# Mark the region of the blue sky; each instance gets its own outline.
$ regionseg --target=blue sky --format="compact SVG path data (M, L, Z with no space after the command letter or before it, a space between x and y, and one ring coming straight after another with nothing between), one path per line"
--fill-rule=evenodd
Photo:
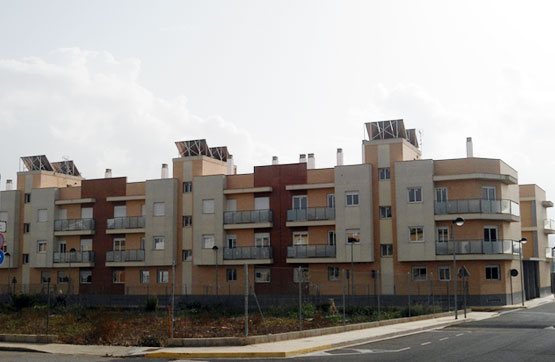
M347 164L360 162L363 122L403 118L407 127L422 130L424 159L465 157L465 137L473 136L476 156L502 159L518 170L521 183L537 183L554 197L552 142L555 120L551 109L555 93L555 48L550 37L555 31L553 2L470 1L462 2L428 1L74 1L0 1L0 126L4 142L0 152L1 179L14 178L20 155L46 154L52 162L69 155L87 178L102 177L104 168L113 168L115 176L127 175L132 181L158 177L160 163L170 163L177 153L173 141L205 137L211 146L228 145L241 172L251 172L253 165L270 163L272 155L278 155L281 162L296 162L300 153L315 152L317 167L333 167L336 148L343 147Z

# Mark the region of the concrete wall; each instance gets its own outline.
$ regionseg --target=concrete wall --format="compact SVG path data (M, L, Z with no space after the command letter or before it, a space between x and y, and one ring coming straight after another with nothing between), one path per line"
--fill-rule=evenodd
M31 193L31 198L30 209L25 214L25 222L30 222L30 249L29 247L30 255L29 260L31 268L48 268L53 266L53 253L56 246L54 242L54 222L56 215L55 201L57 197L58 188L49 188L47 189L33 189ZM40 240L47 240L47 253L38 253L37 248L37 242ZM47 222L38 222L38 209L47 209Z
M20 249L21 240L20 239L20 202L21 192L17 190L13 190L11 191L4 191L0 192L0 212L7 212L8 217L7 222L7 231L3 233L5 240L5 245L11 256L10 257L6 257L2 265L0 265L0 269L12 268L16 268L19 266L21 258Z

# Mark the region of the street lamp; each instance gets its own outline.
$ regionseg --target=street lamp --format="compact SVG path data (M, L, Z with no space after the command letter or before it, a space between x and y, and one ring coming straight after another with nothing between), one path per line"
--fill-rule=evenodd
M523 250L523 244L526 244L527 240L528 239L523 237L518 241L520 244L520 252L519 252L521 279L521 290L522 306L525 306L525 298L524 285L523 266L522 256Z
M220 295L219 294L219 289L218 272L218 249L219 249L217 245L215 245L211 248L215 251L216 255L216 296Z
M455 315L455 319L458 319L458 315L457 294L457 280L456 278L457 274L456 257L456 253L455 230L455 225L460 227L466 222L462 217L458 217L452 221L451 230L451 236L453 243L453 271L454 289L454 293Z

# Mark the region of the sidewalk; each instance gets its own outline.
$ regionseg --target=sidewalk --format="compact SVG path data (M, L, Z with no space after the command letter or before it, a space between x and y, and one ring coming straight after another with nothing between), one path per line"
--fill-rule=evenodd
M138 356L172 358L251 358L288 357L324 350L416 333L426 330L443 328L451 325L495 317L499 313L488 311L476 311L468 312L465 320L462 311L460 311L458 320L451 316L402 323L346 332L268 343L253 344L244 346L203 347L174 347L170 348L106 346L56 344L40 344L0 342L0 350L25 351L30 351L47 353L120 357ZM533 308L554 301L554 296L550 296L526 302L526 308ZM516 305L498 308L503 309L520 307Z

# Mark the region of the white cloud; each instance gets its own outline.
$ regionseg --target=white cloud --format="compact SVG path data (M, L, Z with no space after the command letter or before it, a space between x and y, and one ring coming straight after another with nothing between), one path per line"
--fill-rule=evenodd
M239 129L232 123L216 116L203 119L189 112L186 98L182 96L172 99L165 99L154 94L138 82L142 62L135 58L117 59L107 52L97 52L72 48L55 50L45 58L31 57L19 60L9 59L0 60L0 131L2 136L0 172L4 179L14 177L20 155L46 154L50 161L60 160L63 155L70 155L86 178L102 177L104 168L113 168L115 176L125 176L134 181L159 177L160 163L171 163L171 158L177 156L174 141L205 138L210 146L227 145L239 165L245 159L245 164L260 163L270 158L272 153L269 147L256 142L247 131ZM250 171L247 167L240 167L240 171Z

